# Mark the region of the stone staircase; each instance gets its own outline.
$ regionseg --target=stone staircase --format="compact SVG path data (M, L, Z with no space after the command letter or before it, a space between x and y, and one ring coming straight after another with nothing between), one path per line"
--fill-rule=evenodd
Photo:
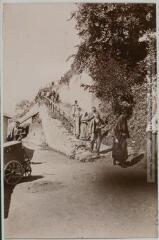
M60 104L56 103L55 103L46 97L45 97L43 102L46 106L48 108L50 117L54 119L56 119L62 122L63 126L65 127L68 132L68 133L73 134L73 129L74 127L73 120L68 113L66 113L62 107L62 104L60 107Z
M76 139L74 135L73 134L73 121L69 115L70 114L66 113L62 107L62 105L54 103L49 99L45 98L41 105L41 111L40 109L41 114L40 118L42 119L43 130L44 130L46 141L47 139L47 144L53 149L57 151L65 154L71 158L75 158L76 159L84 162L87 161L93 161L97 158L96 153L92 153L90 150L90 143L87 141ZM101 151L105 151L108 152L112 148L102 144L101 147Z

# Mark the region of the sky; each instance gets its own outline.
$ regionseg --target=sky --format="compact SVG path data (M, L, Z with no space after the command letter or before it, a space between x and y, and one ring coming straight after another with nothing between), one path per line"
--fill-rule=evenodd
M3 25L3 94L4 112L11 113L13 114L17 103L24 99L32 100L40 87L44 86L51 81L57 81L70 67L71 61L66 62L66 59L71 55L77 51L76 45L80 42L75 28L75 23L73 20L69 21L68 20L72 11L77 7L72 3L47 3L37 4L24 3L22 4L4 4Z

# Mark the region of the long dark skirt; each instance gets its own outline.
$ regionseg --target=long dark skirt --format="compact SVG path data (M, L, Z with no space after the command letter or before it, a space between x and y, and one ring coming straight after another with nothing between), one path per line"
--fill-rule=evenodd
M127 142L125 138L123 138L120 142L116 142L114 138L113 140L112 155L114 161L114 165L117 162L121 163L121 164L125 162L126 162L126 161L128 157Z

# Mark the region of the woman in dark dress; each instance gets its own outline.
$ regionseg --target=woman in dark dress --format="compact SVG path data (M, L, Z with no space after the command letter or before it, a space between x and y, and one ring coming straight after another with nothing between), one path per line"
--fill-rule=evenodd
M127 138L129 138L129 134L127 122L130 117L130 115L129 110L128 112L126 108L123 112L124 113L120 115L114 128L113 141L112 155L113 159L113 164L116 165L117 163L121 165L121 166L124 165L128 157L127 142Z

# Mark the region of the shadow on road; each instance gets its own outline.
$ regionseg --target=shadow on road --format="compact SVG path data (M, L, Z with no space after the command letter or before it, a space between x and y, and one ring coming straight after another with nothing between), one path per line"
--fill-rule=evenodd
M4 184L4 218L7 218L8 217L10 205L11 199L12 194L14 190L14 186L10 186L6 184Z
M4 184L4 217L5 219L8 218L10 205L12 196L13 196L13 193L16 186L11 186L5 183ZM40 175L36 175L34 176L24 177L19 184L21 184L23 182L31 182L37 180L41 178L42 178L44 177Z
M47 163L45 162L31 162L32 165L37 165Z
M141 154L137 156L136 156L129 161L128 161L124 164L128 167L133 166L135 164L136 164L143 159L144 155L145 154Z
M148 183L147 180L147 173L144 169L136 168L136 169L129 167L125 169L123 168L114 168L114 171L107 172L107 165L104 172L104 169L96 175L96 179L95 183L96 189L102 190L102 193L108 190L112 189L114 189L109 192L115 192L116 190L124 196L125 194L130 192L133 193L138 192L148 191L153 189L157 193L156 189L157 185L157 183ZM132 159L128 164L128 166L131 166L137 163L142 159L144 154L140 154Z
M41 175L34 175L36 176L32 176L24 177L19 184L23 182L30 182L43 178L43 176Z
M144 154L138 154L140 155L130 158L131 159L123 163L122 163L115 164L120 166L123 168L125 168L130 167L136 164L142 160L144 156ZM132 154L129 155L129 156L130 157Z
M112 151L112 146L111 148L101 151L100 150L100 154L105 154Z

